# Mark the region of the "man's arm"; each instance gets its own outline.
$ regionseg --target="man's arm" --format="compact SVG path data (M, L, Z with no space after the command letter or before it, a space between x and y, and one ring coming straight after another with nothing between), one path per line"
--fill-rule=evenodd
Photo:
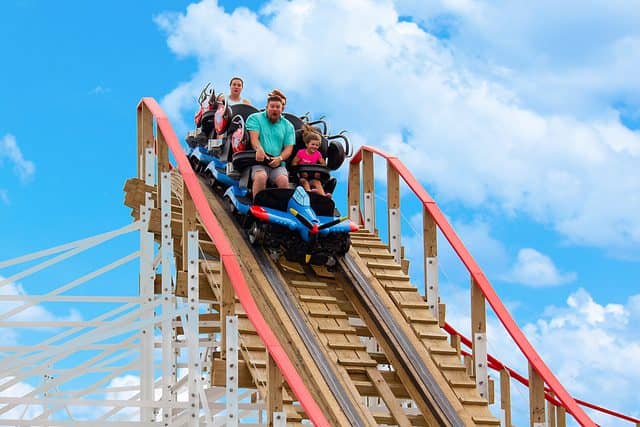
M282 161L286 161L291 155L293 151L294 146L292 145L287 145L289 146L285 146L280 156L281 156Z
M265 159L265 152L260 143L259 138L259 131L249 130L249 133L251 146L256 152L256 161L261 162Z

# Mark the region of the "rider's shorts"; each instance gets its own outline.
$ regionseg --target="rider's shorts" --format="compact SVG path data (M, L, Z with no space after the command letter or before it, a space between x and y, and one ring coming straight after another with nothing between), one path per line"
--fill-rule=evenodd
M284 166L280 166L275 168L272 168L268 166L260 165L254 165L251 170L252 178L256 177L255 176L256 172L260 171L264 172L267 176L269 182L275 182L276 178L281 175L288 176L287 170Z

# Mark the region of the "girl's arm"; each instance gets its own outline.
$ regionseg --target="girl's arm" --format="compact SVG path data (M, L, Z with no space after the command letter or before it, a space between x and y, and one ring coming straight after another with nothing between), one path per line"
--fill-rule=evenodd
M297 152L291 163L292 166L294 166L298 165L299 161L300 157L299 159L298 153L300 152Z
M318 164L324 166L326 166L326 163L323 157L322 156L321 154L319 157Z

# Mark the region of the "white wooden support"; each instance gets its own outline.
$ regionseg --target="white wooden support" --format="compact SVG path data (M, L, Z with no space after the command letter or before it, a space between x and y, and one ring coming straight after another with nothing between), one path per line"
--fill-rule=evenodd
M394 260L397 264L401 262L401 242L400 219L400 209L389 209L389 245L391 253L394 255Z
M188 239L187 243L188 247L187 289L188 307L187 315L189 324L182 326L190 329L188 345L188 420L187 425L190 427L195 427L199 425L200 400L198 390L199 381L201 373L199 347L199 293L198 250L198 230L188 231Z
M273 415L273 427L286 427L286 415L284 411L280 412L274 412Z
M238 316L227 316L226 321L226 422L226 426L234 427L238 426L239 421L238 392L238 345L239 341L238 336Z
M474 357L475 381L481 397L485 399L489 400L489 393L487 357L487 342L486 333L474 333L473 339Z
M156 157L153 150L153 147L145 148L144 154L145 156L145 175L144 179L146 184L152 186L156 185Z
M426 279L425 286L428 306L435 318L439 318L439 290L438 267L437 257L426 257L425 261L426 271Z
M364 212L363 211L364 217L364 226L370 233L374 233L375 229L375 213L374 209L375 209L373 193L364 193L364 204L363 208Z
M141 320L149 316L154 316L153 311L148 309L154 305L154 284L155 272L153 267L154 255L154 238L153 233L148 232L151 209L154 205L150 194L146 192L146 203L140 207L140 219L141 223L140 234L139 283L140 306ZM153 325L147 322L141 330L140 346L141 360L140 394L141 400L150 401L154 399L153 341ZM140 413L141 421L148 422L156 420L154 408L144 406Z

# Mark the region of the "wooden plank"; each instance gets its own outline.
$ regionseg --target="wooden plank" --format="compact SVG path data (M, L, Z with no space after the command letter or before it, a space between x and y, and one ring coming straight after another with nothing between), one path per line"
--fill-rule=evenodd
M504 412L505 422L505 426L511 427L512 423L511 407L510 386L510 376L509 371L505 368L500 371L500 386L501 402L500 407Z
M235 313L235 295L231 281L225 268L222 261L219 266L220 270L221 296L221 301L220 314L223 321L221 324L222 328L221 340L222 356L224 359L226 356L226 320L227 316L233 316Z
M451 335L450 342L452 347L456 349L457 355L459 357L460 357L461 351L461 340L459 335Z
M550 401L546 400L547 408L547 418L548 422L547 426L550 427L556 427L556 408L554 404ZM550 390L549 395L554 398L554 393Z
M357 164L350 163L349 167L348 190L348 205L347 209L351 210L351 207L355 205L357 212L353 215L358 217L358 220L353 222L360 223L360 196L361 198L360 189L360 163L355 163ZM349 215L352 220L354 220L350 211Z
M337 303L337 299L336 298L332 296L312 295L300 295L299 297L301 301L307 302L324 303Z
M374 268L386 269L391 270L400 270L402 269L401 265L393 262L388 263L372 261L368 261L366 264L369 269Z
M366 350L366 346L362 343L342 342L333 342L329 341L327 344L328 347L332 349L356 350Z
M267 402L267 424L269 427L273 427L274 423L274 412L281 412L283 408L283 400L282 391L283 379L280 371L271 355L268 355L267 366L267 394L266 398Z
M188 190L186 185L183 182L182 189L183 214L182 231L182 243L187 241L188 232L192 231L196 229L196 212L194 203ZM182 270L187 272L188 265L187 244L182 244L182 257L183 261Z
M566 427L566 410L563 406L558 406L556 409L556 415L557 427ZM636 427L640 427L640 422L639 424L638 422Z
M438 283L438 278L429 276L430 269L428 267L429 258L433 258L437 257L437 227L435 222L430 213L423 206L423 240L424 274L424 282L425 290L424 294L427 295L427 290L426 288L429 283ZM428 301L430 305L436 306L439 302L439 297L437 301Z
M327 286L327 282L305 281L295 280L291 280L290 283L293 287L300 288L326 288Z
M339 357L338 359L338 363L343 366L360 367L377 367L377 362L371 359L365 360L359 358L355 358Z
M313 317L336 318L336 319L343 318L345 319L349 317L346 313L340 310L327 310L313 309L308 312L309 316Z
M544 383L542 379L529 362L529 395L530 417L530 426L533 427L538 423L545 423L545 406Z
M376 219L375 210L374 167L373 152L362 150L363 188L363 192L365 196L370 193L372 210L369 214L370 216L370 223L367 223L367 214L365 211L365 222L364 227L371 231L375 229ZM365 199L365 209L367 202Z
M377 368L368 368L366 373L378 391L380 396L390 412L393 416L398 426L403 427L410 427L412 425L404 411L400 406L397 399L393 394L389 386L380 373Z
M446 323L446 305L443 303L438 303L438 324L440 328L444 328Z
M476 334L486 334L486 304L484 296L474 279L471 279L471 337L473 341ZM487 361L486 360L478 361L478 353L475 344L472 348L473 365L472 370L473 374L476 375L475 366L479 363L486 365ZM476 381L483 381L485 380L477 377Z
M144 180L145 164L145 158L144 153L146 148L154 148L153 116L150 110L145 105L141 105L138 111L137 129L138 133L138 177Z

